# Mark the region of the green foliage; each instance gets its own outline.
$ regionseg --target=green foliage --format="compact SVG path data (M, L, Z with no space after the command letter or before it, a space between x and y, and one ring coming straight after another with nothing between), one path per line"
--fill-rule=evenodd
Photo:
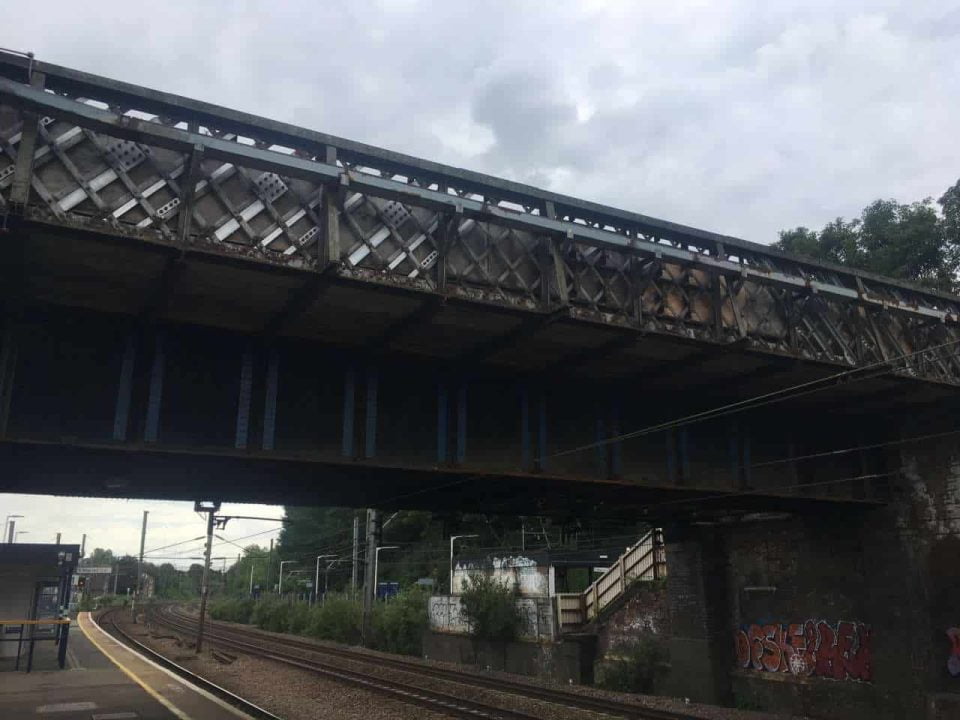
M213 619L253 624L268 631L305 635L346 644L359 644L361 637L362 605L359 599L351 596L330 594L322 605L311 606L305 603L292 603L276 599L269 599L258 602L248 599L223 599L210 604L210 615ZM421 653L423 632L428 626L427 606L428 592L419 588L411 588L387 603L377 603L374 608L373 624L374 636L372 646L389 652L416 655Z
M223 599L212 603L209 606L210 617L217 620L247 624L251 623L256 604L252 599Z
M818 232L803 227L782 231L776 248L821 260L848 265L879 274L912 281L949 292L960 287L957 276L960 265L960 180L939 198L940 213L931 198L909 204L902 204L892 200L877 200L864 209L859 218L848 221L840 217Z
M271 599L259 602L254 609L251 619L253 624L262 629L275 632L287 632L292 609L289 603Z
M596 685L605 689L622 692L653 693L655 680L666 672L669 657L666 649L656 638L644 637L637 641L616 646L596 666Z
M373 621L376 647L379 649L394 653L418 656L422 654L422 637L429 624L427 609L429 592L417 587L413 587L402 592L397 596L385 603L376 605Z
M129 603L130 599L126 596L115 595L109 594L93 599L94 610L95 610L107 607L126 607Z
M513 589L506 587L493 577L478 574L472 575L469 583L465 582L461 597L461 603L464 614L470 624L473 635L482 639L504 641L514 640L518 635L522 624L522 618L516 604L517 595Z
M83 560L83 566L96 567L112 566L116 563L116 558L111 550L100 548L95 548L87 559Z
M348 596L328 595L323 605L314 608L311 614L309 625L305 628L307 634L319 638L347 644L359 644L361 638L362 606L359 600Z

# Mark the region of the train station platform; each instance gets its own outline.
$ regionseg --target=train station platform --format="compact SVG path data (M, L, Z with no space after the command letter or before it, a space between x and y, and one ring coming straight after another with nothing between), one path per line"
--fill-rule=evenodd
M66 670L0 673L0 718L15 720L30 718L34 720L172 720L251 720L249 716L127 647L102 630L88 613L80 613L77 623L80 632L72 631Z

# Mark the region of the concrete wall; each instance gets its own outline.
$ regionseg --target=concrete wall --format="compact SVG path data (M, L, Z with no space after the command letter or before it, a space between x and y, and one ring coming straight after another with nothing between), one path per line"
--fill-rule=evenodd
M589 638L577 641L567 640L560 642L522 642L496 643L481 641L466 636L427 632L423 644L425 658L530 676L566 684L571 682L579 684L592 682L594 645Z
M826 718L960 717L960 512L960 447L950 438L906 446L888 458L889 466L899 470L889 476L888 505L867 511L832 511L828 514L774 517L763 522L729 522L710 527L678 526L667 530L672 671L668 692L695 698Z
M454 587L458 593L465 585L469 587L471 575L478 574L493 577L506 587L510 588L523 597L550 597L549 570L548 566L538 566L536 559L522 556L507 556L505 557L492 557L484 561L469 561L457 562L454 567Z
M515 601L523 621L521 632L521 637L534 640L551 640L557 637L552 602L550 598L521 598ZM461 598L457 596L432 596L429 600L428 609L431 630L442 633L469 635L471 631L470 625L463 613Z

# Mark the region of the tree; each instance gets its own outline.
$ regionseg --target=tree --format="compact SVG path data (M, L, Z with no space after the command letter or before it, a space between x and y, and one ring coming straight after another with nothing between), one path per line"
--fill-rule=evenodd
M487 640L508 641L516 639L520 633L522 626L522 618L516 604L517 592L513 589L502 584L496 579L487 575L472 575L469 583L465 583L460 598L463 613L470 625L471 633L476 637Z
M116 562L116 558L110 549L96 548L92 552L89 557L85 559L83 564L88 567L100 567L111 566Z
M907 280L946 291L953 291L959 288L957 275L960 264L960 180L938 200L940 213L931 198L909 204L902 204L893 200L877 200L864 209L859 218L848 221L838 217L818 232L802 227L782 231L775 248L825 261L847 265L879 274Z

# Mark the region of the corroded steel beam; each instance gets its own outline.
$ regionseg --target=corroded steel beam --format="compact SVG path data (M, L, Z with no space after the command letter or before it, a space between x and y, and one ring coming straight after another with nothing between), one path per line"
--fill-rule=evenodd
M179 97L36 62L32 69L44 73L47 91L28 85L22 61L0 54L0 207L7 207L28 112L40 116L31 194L23 215L32 219L140 238L311 270L333 270L337 275L542 313L569 307L569 318L723 346L743 342L748 349L851 366L891 362L894 372L959 385L960 299L865 273L785 255L770 248L460 170Z

